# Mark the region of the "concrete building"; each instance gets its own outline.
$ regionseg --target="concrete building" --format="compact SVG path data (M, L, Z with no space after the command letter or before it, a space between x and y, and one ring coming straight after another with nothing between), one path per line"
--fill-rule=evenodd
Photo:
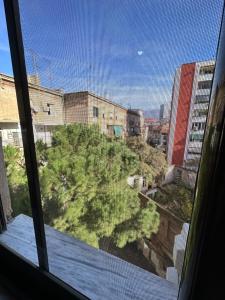
M164 104L162 104L160 105L159 120L163 121L164 119L166 122L169 121L170 116L171 104L172 103L168 102Z
M122 137L126 136L127 132L127 109L120 105L110 101L107 99L96 95L87 91L78 92L70 93L64 95L65 113L65 122L68 124L76 123L93 124L97 124L100 128L102 132L110 136Z
M167 156L169 164L188 167L197 170L201 153L203 137L209 105L210 92L214 69L215 61L205 61L203 62L195 62L182 65L176 70L173 89L171 110L169 140Z
M70 93L63 93L63 91L50 89L40 86L40 81L38 77L30 75L28 79L30 102L32 112L34 135L35 141L40 139L49 146L51 143L52 133L55 126L59 125L76 123L89 124L94 124L98 125L102 132L112 137L125 137L131 135L143 135L145 130L143 113L141 110L128 110L122 106L107 99L96 95L87 91ZM22 142L15 87L14 81L13 77L2 74L0 74L0 128L3 146L9 144L15 145L21 147Z
M127 132L128 136L140 136L140 135L144 137L145 133L144 119L144 115L142 110L136 109L128 109L127 112Z
M32 111L34 130L34 134L35 140L42 139L45 143L50 144L52 131L55 126L64 124L64 113L63 96L62 92L52 90L30 83L29 84L30 103ZM22 145L21 134L16 95L15 86L13 77L2 74L0 74L0 128L2 136L2 140L3 146L9 144L20 146Z

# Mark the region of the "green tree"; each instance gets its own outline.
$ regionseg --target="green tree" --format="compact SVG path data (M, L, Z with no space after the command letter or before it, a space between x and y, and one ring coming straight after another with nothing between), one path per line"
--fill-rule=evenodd
M115 244L120 247L125 246L127 242L131 242L141 237L146 236L150 237L151 233L157 231L159 219L155 206L151 204L145 208L141 208L137 191L129 187L126 182L127 176L137 173L139 166L139 160L136 154L128 148L124 141L111 139L100 132L97 126L86 126L78 124L58 127L53 134L53 140L52 147L45 149L40 146L38 156L41 160L40 167L40 174L42 198L46 222L52 225L58 229L66 232L98 248L100 239L106 237L112 238Z
M99 240L109 238L119 247L123 247L128 243L142 237L150 237L151 233L157 231L159 218L156 208L152 203L143 208L138 197L138 192L127 185L127 176L135 174L141 169L139 157L129 148L123 140L109 138L100 132L97 126L74 125L60 126L54 130L52 146L48 148L39 140L36 145L43 208L44 210L45 223L49 224L60 230L68 233L94 246L99 248ZM19 149L8 145L4 150L6 165L12 200L14 215L21 213L31 215L28 192L27 180L23 156L23 152Z
M151 146L146 143L143 138L138 136L139 137L136 136L132 137L128 137L126 141L128 147L137 154L140 163L137 172L141 175L146 177L149 185L160 182L164 176L167 168L167 164L166 160L165 155L162 151Z
M21 213L31 216L31 210L28 191L27 179L25 167L24 162L24 158L22 150L16 147L8 145L4 147L4 154L6 169L7 176L8 180L11 199L12 204L13 216L15 216Z

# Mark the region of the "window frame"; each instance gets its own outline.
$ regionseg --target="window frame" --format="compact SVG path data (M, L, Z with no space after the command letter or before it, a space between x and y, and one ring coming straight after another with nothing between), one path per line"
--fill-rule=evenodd
M48 297L55 295L55 299L89 299L77 291L55 277L49 273L46 240L41 202L39 181L32 124L31 109L29 99L28 87L21 30L18 0L4 0L5 10L15 82L19 113L21 125L30 197L39 263L39 268L6 246L0 243L0 278L7 282L13 282L14 286L28 292L34 296L33 299L40 299L40 295L45 295L48 290ZM224 89L225 84L222 80L225 70L225 18L223 16L218 47L217 59L213 82L213 86L216 91L210 110L212 114L209 118L209 126L207 123L206 134L204 141L201 163L209 160L211 168L208 169L210 180L214 178L213 184L209 185L207 180L203 178L205 174L204 166L199 169L198 176L197 189L201 189L207 197L202 199L200 194L196 192L195 203L186 251L182 277L178 300L202 299L198 293L205 293L211 289L216 299L219 291L223 286L219 288L217 282L218 276L213 275L210 287L205 285L203 291L198 287L207 279L207 275L203 267L202 263L210 259L210 250L212 250L216 243L210 244L211 240L203 240L204 236L211 233L203 230L218 223L212 221L216 217L220 218L221 223L225 228L225 221L218 212L216 215L214 210L208 211L207 208L216 203L219 211L219 204L224 209L224 201L218 202L212 201L212 193L216 191L218 200L222 192L224 196L225 187L221 182L220 173L225 177L224 167L225 139L225 121L223 117L225 113L225 103L222 102L220 91ZM217 136L219 133L219 139L210 140L210 125L213 121L220 125L217 129ZM216 151L210 156L207 147L210 141ZM0 215L1 225L4 223L4 213L2 207L0 207ZM220 103L220 109L223 109L223 114L216 109ZM204 209L199 211L199 206ZM18 274L23 274L23 276L18 276ZM4 229L3 225L0 229Z

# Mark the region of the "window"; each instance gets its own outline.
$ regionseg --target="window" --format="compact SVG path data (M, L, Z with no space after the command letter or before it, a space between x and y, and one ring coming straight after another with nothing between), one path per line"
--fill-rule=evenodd
M16 86L18 93L19 112L23 137L25 159L10 160L21 173L27 168L29 181L24 175L22 184L27 183L21 204L23 215L17 214L14 206L13 217L6 231L1 230L0 243L14 243L17 251L41 267L35 270L50 278L49 272L72 287L91 299L139 299L151 297L152 290L160 299L176 299L182 274L182 264L191 216L197 169L186 168L186 162L200 157L199 153L187 156L188 142L203 142L203 133L191 132L189 141L185 138L192 117L193 83L197 81L199 89L211 88L211 81L201 82L197 74L199 64L212 65L211 59L216 56L216 45L219 29L219 20L212 29L211 23L222 10L221 6L213 1L209 10L201 10L201 18L195 12L203 5L197 1L182 4L181 11L177 1L165 2L163 9L161 1L145 1L141 4L133 0L115 5L115 0L103 1L56 1L53 5L47 1L24 1L8 1L4 4L14 6L8 13L9 30ZM137 129L130 125L128 114L129 107L135 107L134 111L144 110L144 114L134 114L134 124L141 127L146 116L153 125L151 129L139 128L137 137L129 133ZM160 106L167 99L171 99L171 117L158 120ZM21 177L11 172L9 178L10 190L14 190L15 200L19 195L20 189L15 189L16 181ZM194 36L199 44L192 43L191 53L189 45L193 40L191 24L199 23ZM193 131L204 130L203 120L195 121L192 127ZM26 213L26 192L31 196L31 210ZM208 124L220 130L217 121L221 124L220 115ZM207 108L193 111L196 116L207 116ZM209 135L207 141L218 147L220 136L212 139ZM26 230L22 235L27 247L21 245L19 228ZM33 115L31 120L31 103L41 112ZM26 77L38 79L38 86L26 81ZM206 48L204 31L211 33ZM40 103L47 103L47 113L43 113ZM214 103L218 104L221 87L217 85L219 90ZM174 50L179 50L176 45L183 45L179 56ZM200 167L201 183L205 174ZM5 225L0 211L1 228ZM180 18L182 10L190 12ZM214 104L212 112L218 114L217 108ZM54 116L49 103L54 103ZM104 118L107 112L107 117L103 123L98 113ZM165 134L161 135L161 129L165 124ZM13 82L12 72L7 81ZM21 36L20 27L18 12L21 16ZM162 140L169 147L161 147ZM16 230L12 240L11 230ZM199 255L193 255L194 258L201 259ZM207 171L212 173L213 165ZM202 206L202 199L196 198ZM205 184L205 189L209 189L209 184ZM149 196L155 194L154 200ZM36 237L37 247L33 241ZM196 196L204 195L203 191ZM33 221L29 215L35 216ZM165 278L174 283L168 283Z
M190 135L190 141L193 141L191 142L195 141L202 142L203 140L203 134L198 134L194 133Z
M93 117L94 117L98 118L99 114L99 108L97 107L93 107Z
M211 80L209 81L200 81L198 84L198 89L210 89L211 88L211 84L212 84Z
M195 109L193 112L193 117L203 117L207 116L208 110L206 109Z
M205 123L203 122L194 122L192 125L192 130L195 131L204 130L205 128Z
M200 75L213 74L214 72L214 65L210 65L212 66L207 66L201 67L199 73Z
M202 103L209 103L209 95L196 95L195 99L195 103L197 104Z

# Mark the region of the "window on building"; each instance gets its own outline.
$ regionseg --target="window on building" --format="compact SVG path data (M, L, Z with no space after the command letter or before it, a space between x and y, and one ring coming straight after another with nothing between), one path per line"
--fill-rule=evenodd
M211 87L212 81L210 80L208 81L200 81L198 84L198 89L210 89Z
M99 108L94 106L93 109L93 117L94 117L98 118L99 114Z
M203 134L192 133L190 136L190 140L191 142L195 141L198 142L202 142L203 140Z
M51 104L47 103L47 106L48 110L47 111L48 115L51 115Z
M205 129L205 122L194 122L192 125L192 130L195 131L200 131Z
M204 66L200 68L199 74L202 75L213 74L214 72L214 65L210 65L212 66Z
M207 116L208 110L206 109L195 109L193 112L193 117L203 117Z

